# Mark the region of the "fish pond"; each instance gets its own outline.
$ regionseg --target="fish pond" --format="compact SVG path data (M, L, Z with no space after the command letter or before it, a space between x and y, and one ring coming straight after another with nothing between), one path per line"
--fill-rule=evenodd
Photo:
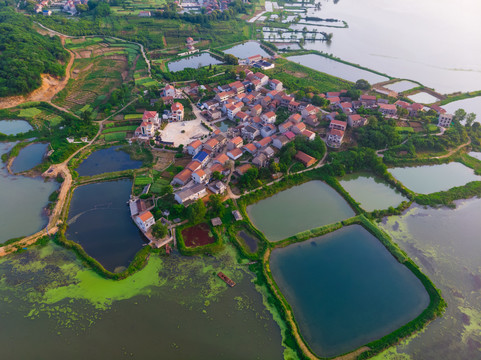
M43 208L48 204L49 195L59 188L59 183L52 181L46 181L40 177L33 178L29 177L12 175L8 173L5 164L2 164L0 171L0 204L3 204L0 208L0 243L13 238L32 234L42 229L48 223L48 217ZM8 152L14 145L14 143L0 143L0 155Z
M224 53L233 55L239 58L243 59L252 56L256 55L260 55L263 57L271 57L265 50L264 51L258 42L254 41L249 41L242 44L236 45L228 49L223 51Z
M33 128L27 121L23 120L0 120L0 133L7 135L15 135L33 130Z
M376 83L389 80L388 78L369 71L368 71L333 60L326 57L314 54L294 56L288 57L288 60L298 63L302 65L318 71L350 81L355 82L360 79L364 79L371 83Z
M199 53L201 54L196 54L185 58L168 63L168 67L171 72L175 72L183 70L189 68L197 69L205 66L221 64L222 62L218 60L208 53Z
M396 359L417 360L457 359L464 360L479 359L481 352L481 269L480 265L481 243L480 239L481 229L481 199L473 199L465 201L456 201L456 209L442 208L425 208L415 205L402 215L386 218L382 226L392 237L395 242L413 259L440 290L448 306L444 315L430 324L420 333L382 354L381 359L392 360Z
M360 225L351 225L324 236L278 249L273 250L270 259L270 268L276 282L293 309L294 315L304 338L316 354L327 357L343 354L390 333L417 317L429 305L429 296L419 279L406 267L398 262L378 240Z
M391 90L399 93L402 92L412 89L419 86L419 84L406 80L402 80L391 84L384 85L384 87Z
M13 161L11 167L11 171L14 173L18 173L30 170L41 163L48 148L49 144L41 143L35 143L27 146L21 149L18 155Z
M75 189L71 200L68 223L68 228L66 234L67 238L80 244L90 256L96 259L109 271L120 271L127 267L145 243L143 236L131 218L129 208L126 204L131 193L132 183L131 179L114 181L83 185Z
M439 101L440 99L428 93L424 92L419 92L413 95L409 95L408 98L415 102L423 104L431 104Z
M442 106L447 112L453 114L458 109L464 109L468 113L475 113L477 116L475 122L481 122L481 96L477 96L479 97L470 98L462 100L455 101Z
M426 194L448 190L453 187L462 186L473 181L481 181L481 176L475 175L473 170L458 162L452 162L447 164L431 165L412 167L393 168L388 170L392 175L409 189L417 193Z
M251 234L247 231L246 230L242 230L237 233L237 237L241 239L246 244L249 249L251 253L255 253L258 249L259 245L259 239Z
M392 187L380 178L368 173L358 173L356 174L350 174L339 179L341 186L360 204L363 209L369 212L376 210L386 209L390 207L396 207L404 201L409 201L399 191Z
M53 244L42 247L32 247L24 252L0 259L0 307L2 325L0 329L0 344L3 348L2 358L10 360L67 358L72 360L139 359L156 359L160 357L167 359L280 359L284 357L279 327L263 303L263 296L251 281L253 276L245 265L237 263L235 250L230 246L214 257L185 257L175 254L167 257L152 254L145 268L126 279L117 281L105 279L85 267L73 252ZM233 288L229 287L214 274L221 270L238 284Z
M278 241L296 234L300 232L336 222L349 218L355 215L348 203L333 189L322 181L311 181L301 185L290 188L261 201L248 206L246 210L252 222L266 237L270 241Z
M109 172L121 171L131 169L139 169L142 165L142 161L132 160L129 154L121 150L121 146L116 146L99 150L92 153L75 169L80 176L91 176Z

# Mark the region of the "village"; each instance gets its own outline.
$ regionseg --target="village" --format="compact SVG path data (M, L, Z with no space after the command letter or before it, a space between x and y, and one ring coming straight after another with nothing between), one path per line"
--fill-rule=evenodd
M350 130L368 125L368 117L357 113L359 109L379 111L385 119L398 119L402 116L416 117L423 111L434 110L439 116L438 127L449 128L454 116L437 106L427 107L425 105L398 100L391 104L380 89L381 96L362 94L357 101L350 98L347 91L321 93L317 95L324 100L325 106L320 107L306 101L296 101L294 94L288 94L280 80L270 78L261 72L253 72L253 65L261 61L266 63L270 60L257 55L239 60L246 77L226 85L213 88L216 96L206 101L197 103L194 107L195 120L184 121L184 106L176 100L185 98L191 88L177 89L169 83L160 92L163 103L171 106L171 111L167 110L162 114L146 110L143 115L141 123L130 141L150 142L174 147L183 146L183 152L192 159L171 181L176 203L187 206L212 194L227 195L232 198L241 196L232 192L231 185L235 186L250 169L276 169L282 149L297 139L309 143L322 140L332 152L351 142ZM151 212L141 210L132 212L133 219L150 240L149 227L156 223ZM322 165L322 160L297 149L292 161L302 164L304 169ZM278 115L280 109L288 114L286 121L279 122ZM217 125L225 121L233 125L222 131ZM221 225L220 219L215 217L212 221L213 226ZM271 176L273 180L283 175L273 171ZM238 213L233 216L238 220L243 219ZM171 225L164 219L163 223Z

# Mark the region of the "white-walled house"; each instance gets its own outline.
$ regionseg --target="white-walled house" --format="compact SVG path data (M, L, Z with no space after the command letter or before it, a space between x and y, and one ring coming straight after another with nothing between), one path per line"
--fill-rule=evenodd
M447 113L445 114L440 114L438 120L438 126L442 127L447 128L449 127L453 119L453 115L451 114L447 114Z
M145 211L135 217L135 221L142 231L147 232L147 231L151 226L155 224L155 219L151 212L149 211Z

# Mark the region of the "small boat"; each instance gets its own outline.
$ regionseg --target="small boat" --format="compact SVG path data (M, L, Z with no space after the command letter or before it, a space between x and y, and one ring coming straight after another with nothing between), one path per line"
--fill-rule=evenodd
M218 277L222 279L225 283L231 287L233 287L237 284L223 273L221 272L217 273Z

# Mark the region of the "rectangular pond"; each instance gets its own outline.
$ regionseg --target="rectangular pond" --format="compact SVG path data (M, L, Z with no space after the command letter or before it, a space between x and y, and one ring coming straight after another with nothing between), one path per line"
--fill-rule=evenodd
M221 64L222 62L218 60L208 53L202 53L196 54L176 61L168 62L168 68L171 72L175 72L183 70L189 68L197 69L205 66Z
M42 143L35 143L29 145L22 149L20 151L17 157L13 161L11 167L11 171L14 173L20 173L31 169L38 165L42 162L48 148L48 144Z
M289 60L318 71L353 82L355 82L360 79L364 79L372 84L388 80L388 78L369 71L368 71L349 65L315 54L306 54L308 55L293 56L286 58Z
M33 130L33 128L27 121L23 120L0 120L0 133L7 135L15 135Z
M305 183L301 185L290 188L268 198L248 206L246 210L252 222L266 237L270 241L278 241L296 234L300 232L336 222L349 218L355 215L348 203L333 189L323 182L318 180Z
M363 209L369 212L376 210L388 209L390 207L396 207L404 201L409 201L397 190L380 178L368 173L357 173L347 175L339 179L341 186L360 204Z
M223 132L227 132L228 129L235 126L236 124L235 122L227 120L225 120L215 123L215 127L216 126Z
M429 305L429 296L422 284L407 267L399 263L377 239L360 225L352 225L329 234L300 243L273 250L270 259L270 268L276 282L291 306L303 337L317 355L328 357L343 354L390 333L417 317Z
M131 218L129 208L126 203L131 193L132 181L128 179L83 185L75 189L71 199L66 237L80 244L88 254L97 260L109 271L119 271L127 267L145 243L143 236Z
M415 167L402 167L389 169L389 171L396 179L400 181L409 189L417 193L426 194L448 190L453 187L462 186L473 181L481 181L481 176L475 175L473 170L458 162L452 162L447 164L419 166Z
M428 93L424 92L419 92L413 95L409 95L408 98L415 102L423 104L431 104L441 100L436 97Z
M143 161L132 160L129 154L121 150L122 146L116 146L99 150L92 153L75 169L80 176L90 176L110 172L121 171L131 169L137 169L141 167Z
M233 55L239 58L243 59L252 56L256 55L260 55L264 57L271 57L265 50L264 51L258 42L254 41L248 41L242 44L236 45L228 49L223 51L224 53Z
M391 84L384 85L384 87L391 90L400 93L398 92L403 92L414 88L419 86L418 84L411 81L406 80L402 80Z

